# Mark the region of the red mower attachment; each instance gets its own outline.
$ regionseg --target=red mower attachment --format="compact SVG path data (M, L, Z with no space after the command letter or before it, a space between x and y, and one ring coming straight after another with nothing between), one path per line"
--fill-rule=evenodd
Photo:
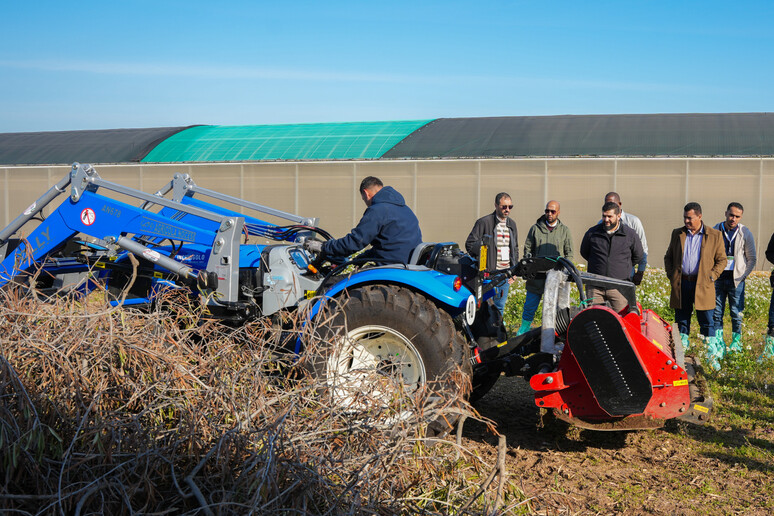
M553 408L556 416L579 427L597 430L622 430L655 428L663 426L667 419L680 418L696 423L706 422L712 407L712 400L706 395L704 385L697 385L693 358L685 358L680 339L675 339L672 327L650 310L631 311L622 316L605 306L592 306L581 311L571 319L564 335L557 335L565 344L556 368L551 372L536 374L530 378L530 385L535 392L535 402L541 408Z

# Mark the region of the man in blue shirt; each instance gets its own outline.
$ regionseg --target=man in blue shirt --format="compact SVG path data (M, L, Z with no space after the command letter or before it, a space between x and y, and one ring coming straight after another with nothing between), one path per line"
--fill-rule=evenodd
M670 306L675 309L675 321L678 326L685 349L689 346L690 318L695 307L701 333L705 340L711 367L716 369L720 368L719 360L724 356L725 346L718 342L714 330L715 291L714 284L725 268L727 261L721 233L717 230L703 224L701 206L695 202L690 202L684 206L684 226L673 230L669 246L664 258L665 272L671 283Z

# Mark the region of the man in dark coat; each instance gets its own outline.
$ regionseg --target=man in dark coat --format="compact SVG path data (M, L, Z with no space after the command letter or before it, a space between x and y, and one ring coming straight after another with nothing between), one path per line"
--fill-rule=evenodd
M492 237L494 248L488 250L486 269L492 272L513 267L518 261L518 234L516 224L509 216L513 206L512 198L508 193L500 192L495 196L495 211L477 220L474 225L465 243L466 250L471 256L478 257L481 241L486 234ZM507 283L495 288L494 303L502 315L503 314L508 294L508 290L514 278L510 278Z
M359 190L362 198L367 208L357 226L347 236L322 242L311 240L305 242L305 247L312 252L321 252L330 258L343 258L361 250L370 244L371 248L359 256L365 259L369 259L377 264L408 263L411 253L422 241L418 220L413 212L406 204L403 196L391 187L383 185L382 181L375 177L369 176L362 180Z
M615 279L626 280L630 278L632 268L642 260L644 253L640 239L633 229L621 222L621 207L616 202L606 202L602 208L602 222L590 228L583 237L580 250L582 257L588 261L588 272L609 277ZM612 309L619 312L629 305L625 296L615 289L605 289L593 286L587 289L587 295L593 304L602 303L606 301L610 302Z

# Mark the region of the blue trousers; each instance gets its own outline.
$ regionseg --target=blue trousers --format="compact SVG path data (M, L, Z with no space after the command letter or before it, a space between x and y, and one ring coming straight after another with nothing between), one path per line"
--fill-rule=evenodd
M773 289L771 298L768 319L768 335L774 336L774 291Z
M541 294L537 294L527 291L525 301L522 312L522 320L533 321L538 307L541 300L542 296Z
M716 307L714 313L714 326L716 330L723 328L723 319L727 299L731 318L732 333L741 333L743 312L744 310L744 295L745 281L740 282L738 286L734 286L734 281L732 275L728 274L724 274L715 282L716 298Z
M506 282L505 283L493 289L494 291L493 302L500 312L503 316L505 307L509 292L510 285Z
M675 320L681 333L689 334L690 330L691 314L692 316L695 298L696 282L692 281L682 280L681 285L681 299L682 305L680 309L675 309ZM707 337L715 337L714 318L714 310L696 310L696 314L700 327L701 334Z

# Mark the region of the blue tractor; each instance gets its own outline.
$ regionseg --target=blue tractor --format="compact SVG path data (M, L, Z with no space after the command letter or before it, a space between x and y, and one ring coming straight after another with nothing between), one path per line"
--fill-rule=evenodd
M299 312L323 341L332 342L335 353L310 361L310 369L327 380L340 403L353 404L375 373L411 391L430 386L451 402L483 396L502 374L527 378L536 392L536 403L579 425L600 429L651 428L671 417L704 420L712 402L697 390L692 363L668 325L636 304L633 284L582 273L566 260L524 259L511 270L495 272L483 270L488 243L482 242L480 262L460 250L456 243L421 243L413 252L408 265L369 266L354 260L333 266L308 253L302 245L307 238L332 238L309 219L199 187L187 174L176 174L158 193L150 194L104 180L91 165L75 163L70 172L0 232L0 289L22 289L41 295L84 294L99 284L105 288L113 305L153 306L162 290L178 288L198 298L212 316L234 326L264 317L280 323L289 312ZM487 300L493 288L515 275L530 277L540 274L547 276L543 326L508 340L498 311ZM569 287L576 284L583 301L584 282L623 290L631 299L629 314L616 314L604 307L569 307ZM285 339L288 350L298 354L306 344L303 338ZM248 235L277 243L266 245L246 244ZM291 222L282 226L260 219L266 215ZM44 210L60 196L67 197L45 217ZM23 227L34 220L39 223L30 232ZM669 364L669 374L653 372L664 368Z

